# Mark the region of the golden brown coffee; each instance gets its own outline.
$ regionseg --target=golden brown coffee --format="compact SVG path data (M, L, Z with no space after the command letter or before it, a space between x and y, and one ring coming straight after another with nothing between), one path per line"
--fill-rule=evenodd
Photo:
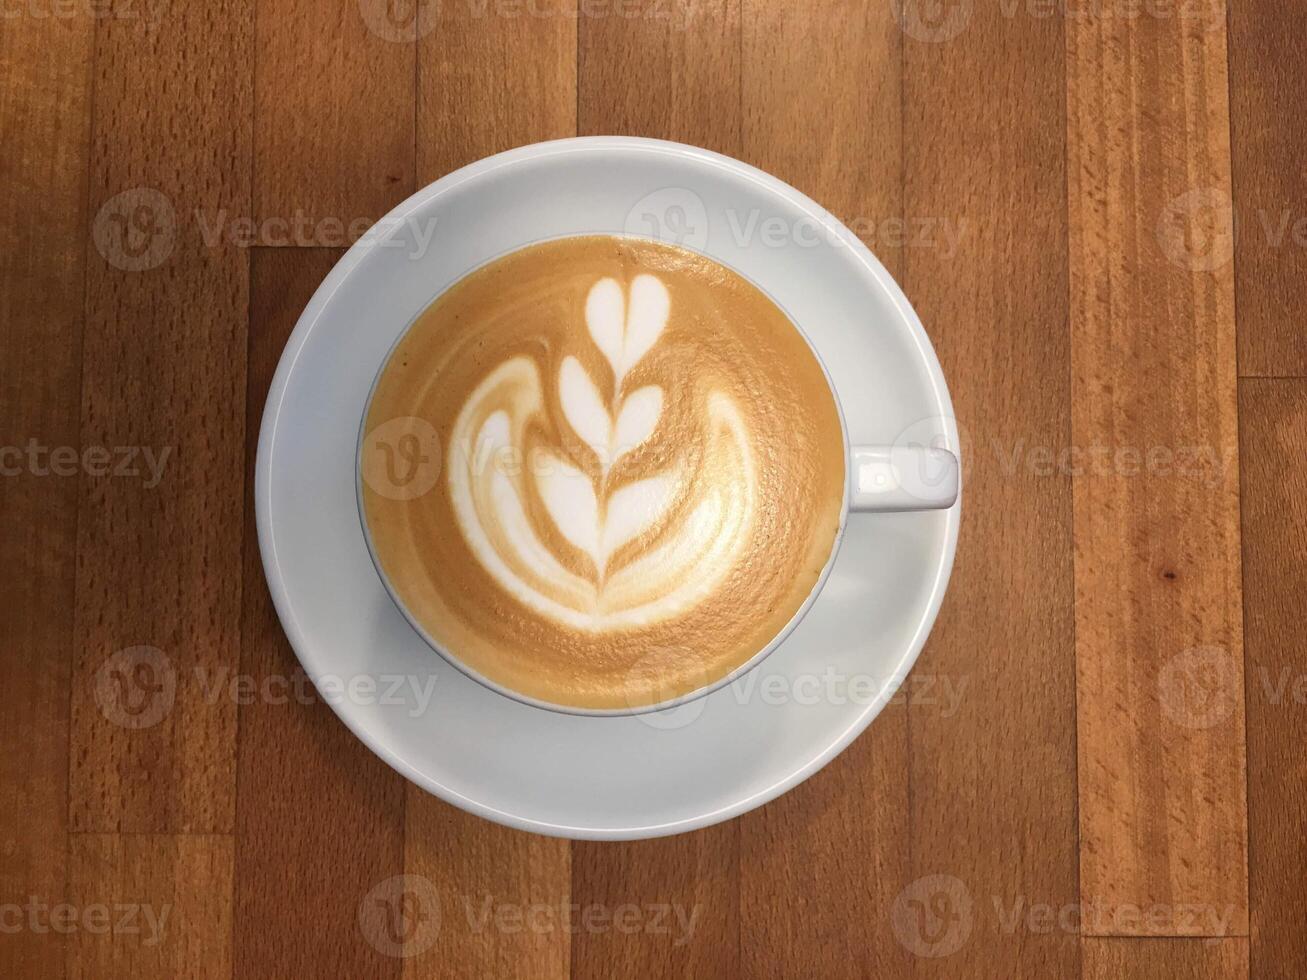
M377 561L408 612L436 643L472 670L516 692L566 707L622 709L659 703L716 681L749 660L781 632L809 596L833 550L844 500L846 456L838 410L820 364L781 309L742 277L697 253L645 240L591 236L550 241L504 256L458 281L424 311L393 351L377 382L365 422L360 458L363 510Z

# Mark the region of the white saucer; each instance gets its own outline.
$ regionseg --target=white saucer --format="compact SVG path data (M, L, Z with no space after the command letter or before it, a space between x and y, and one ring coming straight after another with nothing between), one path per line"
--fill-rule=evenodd
M480 161L427 187L400 205L345 256L318 289L292 335L273 381L260 434L255 480L259 539L270 589L286 633L305 669L349 728L390 765L420 786L465 810L527 831L574 838L631 839L679 833L719 822L761 805L813 774L863 731L894 693L918 655L940 607L953 561L960 511L850 516L848 530L824 590L792 635L754 672L705 698L666 712L619 718L578 717L535 708L493 693L446 664L416 635L383 590L366 549L354 499L354 460L359 419L374 375L399 332L445 287L492 257L541 239L584 233L642 234L688 245L736 269L767 290L805 330L832 373L853 444L929 443L960 453L947 387L926 335L897 285L851 233L805 196L756 169L701 149L651 140L600 137L537 144Z

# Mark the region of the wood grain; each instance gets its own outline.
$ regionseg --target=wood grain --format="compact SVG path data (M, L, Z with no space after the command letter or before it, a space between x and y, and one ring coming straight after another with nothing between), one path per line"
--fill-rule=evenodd
M418 877L420 886L433 886L431 901L439 901L436 931L426 926L433 911L420 905L413 909L414 932L404 962L404 976L413 980L438 975L450 964L458 964L459 973L472 977L526 977L557 980L570 977L572 930L583 925L581 913L569 911L570 852L568 842L524 833L493 824L437 801L421 806L410 796L407 832L406 874ZM422 902L423 887L413 891Z
M675 1L591 8L597 13L581 17L578 26L578 130L583 134L633 135L690 142L739 157L742 147L740 52L742 40L739 0ZM573 939L573 978L735 976L741 971L739 926L738 821L673 838L630 844L579 842L573 844L572 901L582 907L593 906L611 911L620 905L664 905L694 919L694 942L675 946L677 934L623 933L611 928L579 932ZM624 8L636 15L621 16Z
M889 708L836 760L797 789L741 819L740 917L739 940L743 976L777 978L794 976L904 978L914 975L911 951L896 939L888 911L911 878L906 743L907 714L902 705Z
M1085 455L1074 484L1082 897L1111 907L1142 906L1160 914L1110 928L1110 934L1241 935L1248 929L1233 272L1230 263L1230 165L1224 21L1188 16L1121 18L1094 15L1076 19L1068 32L1068 100L1074 439ZM1205 911L1195 918L1184 913L1192 905Z
M741 144L741 0L638 0L634 3L590 4L595 14L580 17L578 36L578 131L583 135L640 135L689 143L738 157Z
M338 247L349 243L414 190L415 40L423 25L417 17L426 3L398 4L380 0L257 0L253 205L260 244Z
M431 6L436 27L423 30L419 44L417 165L420 184L425 184L478 159L519 145L576 135L577 0L535 0L528 4L488 0L463 0Z
M628 843L573 843L573 902L581 909L595 909L597 926L579 929L573 939L574 978L636 976L652 978L725 977L743 976L740 950L738 830L732 823L670 838Z
M909 977L912 957L895 938L886 910L909 880L907 709L900 703L887 709L864 735L818 775L767 806L740 818L741 881L740 950L746 976ZM893 274L901 270L899 239L882 233L902 220L901 36L889 5L880 2L784 4L747 0L743 13L743 159L796 186L858 232Z
M1043 461L1067 447L1070 430L1062 19L1006 15L1000 5L974 4L960 23L921 20L936 8L904 6L905 213L910 222L930 220L961 234L955 252L941 246L905 249L905 288L934 342L949 384L963 440L964 498L957 562L939 620L915 671L969 684L955 714L910 710L912 882L885 914L900 915L901 939L917 954L918 977L1077 977L1079 968L1078 938L1067 930L1038 928L1022 913L1033 906L1063 907L1076 902L1076 788L1070 478Z
M237 977L347 976L400 977L401 961L371 943L358 925L359 905L378 883L403 872L405 782L344 727L313 689L285 639L264 580L254 518L253 479L247 482L241 672L223 686L224 695L239 701L239 754L234 929ZM249 377L247 404L247 472L253 474L260 421L268 389L289 334L313 292L343 252L335 249L259 249L252 251Z
M49 459L32 461L27 447L78 447L86 217L85 210L93 23L89 18L29 18L8 19L0 33L0 74L5 80L0 110L0 324L0 566L0 688L6 699L0 722L0 906L35 898L54 904L64 899L68 785L68 690L71 676L78 474L49 472ZM0 940L0 975L12 978L63 976L63 939L23 929Z
M406 791L405 864L409 936L404 964L405 977L425 977L445 969L449 963L467 964L468 975L530 976L550 980L569 976L572 937L566 925L571 886L569 842L518 833L463 813L410 784ZM428 8L427 15L438 12L433 29L423 31L418 50L418 178L424 184L488 154L535 141L575 135L575 8L573 0L543 0L536 4L446 3Z
M1292 314L1301 308L1301 284L1307 276L1307 184L1301 163L1307 150L1307 130L1300 109L1307 99L1307 76L1299 69L1307 55L1307 10L1300 4L1277 3L1273 0L1243 0L1230 4L1229 31L1230 103L1234 191L1239 221L1236 225L1236 288L1239 314L1238 353L1241 376L1307 376L1307 350L1301 317Z
M138 476L87 475L80 486L70 818L74 831L231 832L234 812L236 706L228 699L206 699L201 681L205 671L234 670L238 660L242 563L240 535L244 496L244 407L248 274L246 253L226 243L206 244L204 226L222 213L249 213L252 6L249 0L161 7L159 18L105 17L97 25L90 213L96 214L88 268L81 437L85 447L131 447Z
M70 838L69 900L73 910L67 973L73 980L131 976L132 980L171 980L183 976L197 980L224 980L232 976L231 940L232 840L227 836L186 836L78 834Z
M0 674L0 977L457 976L608 977L1055 977L1059 980L1297 980L1307 956L1307 904L1301 894L1307 693L1299 641L1307 523L1307 357L1296 296L1307 269L1307 208L1302 165L1307 15L1298 5L1249 0L1224 3L1067 4L731 0L218 0L205 4L23 0L0 15ZM680 139L744 158L796 185L850 223L905 286L943 360L964 438L967 497L952 587L916 675L968 686L952 711L895 703L835 763L767 807L700 833L634 844L568 843L514 832L465 814L402 782L317 703L281 633L260 570L248 484L263 397L291 324L339 250L239 246L340 244L417 186L501 149L583 131Z
M1303 558L1307 542L1307 380L1241 381L1240 402L1248 727L1251 936L1251 975L1262 980L1289 980L1298 976L1307 957L1307 905L1302 886L1302 870L1307 864L1303 802L1307 795L1307 763L1300 748L1307 742L1307 676L1302 657L1301 625L1307 579Z
M1175 980L1237 980L1248 977L1248 941L1242 937L1214 942L1205 940L1164 938L1151 939L1087 938L1082 943L1083 977L1087 980L1154 980L1163 976Z
M743 117L742 158L802 190L860 235L890 272L898 276L903 238L893 234L902 219L902 34L888 5L872 0L845 3L821 0L800 6L773 3L768 0L745 0L743 19L742 88Z

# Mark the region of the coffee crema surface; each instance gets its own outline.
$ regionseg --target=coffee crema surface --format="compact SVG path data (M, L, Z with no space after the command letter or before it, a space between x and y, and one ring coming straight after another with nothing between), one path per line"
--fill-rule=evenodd
M379 376L364 425L360 457L363 510L377 561L411 617L450 655L491 681L543 702L588 709L634 709L688 694L729 674L767 646L801 609L831 556L844 505L846 453L838 410L821 366L803 337L775 304L740 275L697 253L652 241L588 235L537 244L493 261L454 284L422 313L394 349Z

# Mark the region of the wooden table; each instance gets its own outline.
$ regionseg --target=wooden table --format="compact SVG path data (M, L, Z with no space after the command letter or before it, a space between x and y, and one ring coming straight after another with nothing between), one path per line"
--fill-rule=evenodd
M10 0L0 21L0 368L3 372L0 568L0 975L7 977L618 977L1299 978L1306 967L1304 806L1307 679L1299 628L1307 587L1307 346L1302 337L1307 248L1304 182L1307 8L1279 1L1109 0L418 0L418 7L388 0ZM663 841L614 845L532 838L465 815L408 785L368 752L306 688L269 603L255 542L250 484L255 437L270 376L297 314L350 239L416 188L498 149L572 134L633 133L701 144L761 166L809 193L858 230L911 296L942 358L966 441L966 507L953 584L912 686L838 761L781 800L720 827Z

